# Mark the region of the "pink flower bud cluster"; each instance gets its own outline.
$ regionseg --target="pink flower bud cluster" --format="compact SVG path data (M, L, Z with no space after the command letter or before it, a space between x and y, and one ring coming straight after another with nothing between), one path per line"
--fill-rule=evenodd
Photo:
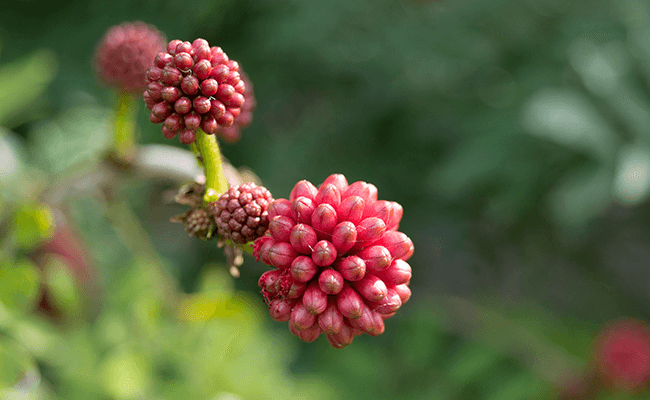
M608 387L631 392L639 392L647 387L650 380L650 329L647 324L635 320L626 319L617 321L603 329L594 343L593 355L596 373L603 383Z
M243 105L241 108L241 113L234 119L234 123L230 127L224 128L220 127L217 131L218 136L225 142L232 143L239 141L241 134L241 129L247 127L252 122L253 112L256 106L256 101L253 90L253 86L245 73L240 69L241 78L245 83L245 90L243 93L245 100Z
M146 85L145 74L156 54L165 48L165 36L154 27L141 22L125 23L113 27L108 30L97 47L95 57L95 69L99 78L109 85L127 92L138 93L145 89Z
M364 333L375 336L384 332L384 320L391 317L410 297L411 268L406 261L413 255L414 246L408 236L397 230L402 216L402 207L396 202L377 200L377 190L374 185L359 181L349 185L344 175L332 174L317 188L306 180L297 182L288 199L275 199L268 208L269 220L268 235L257 239L254 246L254 255L266 264L276 268L263 274L258 282L272 318L278 321L289 321L290 331L304 341L311 342L324 333L332 347L342 348L350 344L355 336Z
M205 39L196 39L193 43L173 40L168 43L166 52L160 52L155 56L154 65L147 70L146 76L148 83L147 89L143 94L144 101L151 112L150 121L154 123L164 123L161 129L165 138L172 138L178 135L181 143L190 144L194 142L197 129L201 128L206 134L215 134L219 127L226 128L231 126L240 114L245 101L244 95L246 86L240 75L238 62L229 59L220 47L211 47Z

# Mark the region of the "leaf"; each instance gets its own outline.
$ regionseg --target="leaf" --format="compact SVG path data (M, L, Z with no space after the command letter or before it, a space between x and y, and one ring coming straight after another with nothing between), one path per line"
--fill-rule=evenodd
M18 246L23 249L31 249L38 244L52 235L54 230L54 218L51 210L47 205L33 204L26 204L15 213L13 221L13 231L14 238Z
M613 193L616 198L625 204L630 205L636 204L646 199L650 191L650 151L638 146L630 146L620 149L615 176L613 184Z
M583 95L573 90L545 88L532 95L526 102L522 108L522 122L525 129L528 133L553 141L579 152L585 153L600 161L608 161L614 158L617 145L617 140L613 131L599 114L591 102Z
M3 304L11 309L22 312L27 312L34 308L39 290L39 285L40 281L37 267L27 259L23 259L14 265L5 264L0 267L0 300Z
M55 255L49 255L45 260L44 273L46 286L53 299L54 303L62 310L65 315L74 316L79 314L82 302L82 298L75 279L63 258Z
M7 125L9 121L13 122L20 115L30 119L34 113L34 105L56 75L57 65L55 54L47 49L39 49L22 58L11 63L0 66L0 110L0 125Z

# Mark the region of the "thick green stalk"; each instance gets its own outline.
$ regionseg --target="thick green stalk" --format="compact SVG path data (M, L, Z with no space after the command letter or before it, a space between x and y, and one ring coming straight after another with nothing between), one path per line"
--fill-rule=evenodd
M126 92L119 92L116 106L113 145L114 154L121 160L128 162L132 161L135 151L135 137L137 108L135 98L130 94Z
M204 205L211 201L215 201L220 195L228 190L228 184L224 173L222 160L220 150L215 135L209 135L200 129L197 129L196 136L196 144L204 165L206 178L206 193L204 197Z

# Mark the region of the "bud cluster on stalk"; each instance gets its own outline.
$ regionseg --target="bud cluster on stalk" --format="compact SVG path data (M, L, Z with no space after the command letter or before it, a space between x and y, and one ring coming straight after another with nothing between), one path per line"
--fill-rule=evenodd
M103 82L120 90L131 93L138 93L145 89L146 85L145 75L155 55L164 49L166 41L164 35L154 27L143 22L138 21L124 23L111 27L105 34L96 49L95 58L95 70L98 76Z
M255 241L254 255L264 263L277 268L263 273L258 283L273 319L289 322L290 331L304 341L310 342L325 334L330 344L338 349L350 344L355 336L364 333L375 336L384 332L384 320L391 317L410 297L411 268L407 261L413 253L414 247L410 238L398 230L403 211L398 203L377 199L377 190L374 185L359 181L349 185L344 175L332 174L317 188L306 180L297 182L288 199L276 199L268 207L269 225L268 234Z
M148 84L143 96L145 102L150 111L150 120L154 123L162 123L162 133L167 138L172 138L178 135L181 143L190 144L194 142L197 129L201 128L206 134L215 134L219 128L229 128L240 114L245 101L245 83L241 78L238 62L229 59L220 47L211 47L205 39L196 39L193 43L173 40L168 43L166 52L160 52L155 56L154 65L148 69L146 76Z

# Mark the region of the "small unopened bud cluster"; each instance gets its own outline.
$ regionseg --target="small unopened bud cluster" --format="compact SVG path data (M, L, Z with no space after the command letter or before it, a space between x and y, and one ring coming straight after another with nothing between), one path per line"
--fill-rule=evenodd
M192 208L188 210L183 214L172 218L172 222L178 222L183 223L188 234L191 236L205 240L210 239L213 235L216 229L214 220L208 209L198 207L196 208Z
M132 23L125 23L113 27L108 30L97 47L95 57L95 69L99 78L109 85L124 91L134 93L140 92L146 88L145 74L156 54L165 48L165 36L155 28L142 22L134 22Z
M146 75L148 86L143 95L144 100L150 111L150 122L163 124L161 131L166 138L172 138L178 135L181 143L190 144L194 142L197 129L201 128L207 134L215 134L219 127L224 128L230 127L241 112L241 108L245 102L245 84L240 75L238 62L229 59L220 47L211 47L205 39L196 39L193 43L173 40L168 43L166 52L160 52L155 57L153 67L149 68Z
M226 142L231 143L237 142L241 136L241 129L246 128L252 122L253 112L256 106L256 101L253 90L253 86L245 73L240 69L241 78L245 83L245 90L243 94L245 99L244 103L241 108L241 113L234 119L234 123L230 127L224 128L220 128L216 131L219 137Z
M249 182L241 185L231 186L227 192L221 195L217 201L208 204L208 209L214 218L219 234L237 244L244 244L253 241L266 233L269 225L268 212L268 206L273 200L271 193L264 187Z
M397 231L403 210L399 203L377 200L377 187L363 181L349 185L344 175L335 174L328 177L319 188L304 180L295 185L288 199L277 199L269 205L269 234L256 240L253 254L266 264L278 268L264 273L258 282L269 308L271 317L278 321L289 321L290 332L309 343L324 333L332 346L342 348L350 344L355 336L364 333L375 336L384 332L384 320L391 317L410 297L411 268L407 262L414 250L412 242L404 233Z

